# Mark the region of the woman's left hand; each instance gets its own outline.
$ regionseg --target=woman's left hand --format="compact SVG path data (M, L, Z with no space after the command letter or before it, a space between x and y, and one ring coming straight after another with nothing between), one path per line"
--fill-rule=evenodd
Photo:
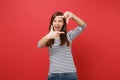
M65 19L66 17L66 21L68 24L70 18L71 20L73 17L73 13L69 11L66 11L63 16Z
M70 11L66 11L63 15L63 18L67 18L66 19L67 24L69 21L69 19L71 19L75 21L79 26L83 26L87 24L80 18L71 12Z

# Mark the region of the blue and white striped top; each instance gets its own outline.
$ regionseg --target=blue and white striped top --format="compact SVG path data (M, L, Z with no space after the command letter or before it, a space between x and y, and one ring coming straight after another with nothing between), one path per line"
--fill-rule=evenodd
M61 46L59 46L60 44L60 39L55 39L54 44L53 43L52 47L48 47L50 59L50 66L49 73L67 73L76 72L76 67L75 69L74 61L72 55L72 53L71 48L73 47L71 47L73 39L76 37L82 32L86 25L82 25L84 26L79 26L72 30L71 30L67 33L67 37L70 43L70 45L68 48L65 44Z

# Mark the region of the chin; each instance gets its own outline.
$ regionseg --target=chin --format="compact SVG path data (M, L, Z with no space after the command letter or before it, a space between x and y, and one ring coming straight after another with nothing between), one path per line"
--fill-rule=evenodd
M59 30L54 30L57 31L61 31Z
M55 29L55 31L61 31L61 29Z

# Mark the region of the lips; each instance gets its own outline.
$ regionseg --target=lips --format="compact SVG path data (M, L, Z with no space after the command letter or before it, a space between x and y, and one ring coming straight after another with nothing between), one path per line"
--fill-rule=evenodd
M57 31L60 31L60 26L55 26L55 30Z

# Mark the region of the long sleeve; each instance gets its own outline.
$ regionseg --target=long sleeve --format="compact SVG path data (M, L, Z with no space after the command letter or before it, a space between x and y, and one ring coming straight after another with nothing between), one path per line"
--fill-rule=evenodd
M74 40L72 39L75 39L86 27L86 23L85 25L79 26L72 30L71 30L67 33L67 37L70 42Z

